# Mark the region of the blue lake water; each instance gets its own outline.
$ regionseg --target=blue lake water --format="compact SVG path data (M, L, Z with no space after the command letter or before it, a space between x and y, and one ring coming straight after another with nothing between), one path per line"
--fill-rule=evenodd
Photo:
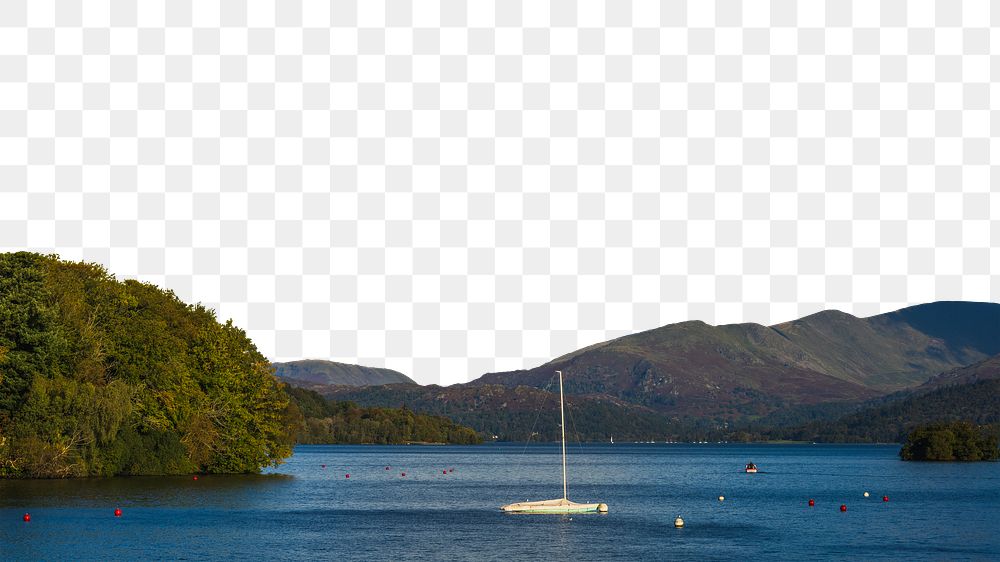
M491 444L480 446L300 446L288 462L260 476L159 477L47 481L0 481L0 559L232 559L499 560L540 558L593 560L752 559L882 559L977 560L1000 559L1000 463L904 463L897 459L898 446L617 444L570 446L570 497L576 501L602 501L610 505L610 513L566 516L502 514L500 504L562 496L558 445ZM755 462L762 472L748 475L741 471L747 461ZM677 514L687 522L683 530L672 527ZM124 511L121 519L112 516L116 506ZM25 511L32 515L30 524L20 520Z

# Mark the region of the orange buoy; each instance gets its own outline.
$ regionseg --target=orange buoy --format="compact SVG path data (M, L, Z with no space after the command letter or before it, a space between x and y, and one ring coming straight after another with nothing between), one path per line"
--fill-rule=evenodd
M840 507L840 511L842 512L846 512L847 510L847 506L843 504Z
M808 505L811 507L815 506L815 502L813 499L809 499L808 501Z
M31 521L31 517L29 513L25 513L22 518L24 522L29 522Z
M121 517L122 515L122 511L120 508L116 508L114 511L114 516L117 517Z
M883 503L884 502L888 502L889 501L889 497L886 495L885 494L882 498Z

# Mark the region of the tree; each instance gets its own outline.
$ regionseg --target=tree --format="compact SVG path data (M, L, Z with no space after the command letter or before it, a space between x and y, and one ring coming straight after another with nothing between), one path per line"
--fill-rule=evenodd
M301 413L293 407L267 361L241 329L229 322L220 324L212 311L200 305L187 305L169 291L132 280L120 282L98 265L60 261L57 257L23 252L0 254L0 477L62 477L95 475L206 472L255 472L290 455L296 428L301 425Z
M926 425L915 428L909 435L900 452L901 460L960 461L996 460L999 456L997 429L986 426L978 426L966 421L959 421Z
M473 444L481 443L482 439L474 430L457 424L446 418L438 416L416 414L407 408L360 408L351 401L330 401L311 390L289 387L288 392L293 404L305 415L305 422L299 426L298 441L311 444L328 443L362 443L399 444L411 442Z

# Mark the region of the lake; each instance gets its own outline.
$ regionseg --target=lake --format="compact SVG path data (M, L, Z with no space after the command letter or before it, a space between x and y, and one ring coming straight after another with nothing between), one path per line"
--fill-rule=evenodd
M590 560L755 559L1000 559L1000 463L915 463L898 461L898 446L681 444L587 444L569 446L569 497L578 502L607 502L610 513L566 516L504 514L497 509L504 503L561 497L559 445L488 444L480 446L300 446L286 463L259 476L147 477L53 481L0 481L0 559L228 559L500 560L541 558ZM757 463L759 474L742 473L747 461ZM680 514L686 527L675 530L673 520ZM25 511L32 515L29 524L20 520ZM123 510L122 518L113 517L115 507Z

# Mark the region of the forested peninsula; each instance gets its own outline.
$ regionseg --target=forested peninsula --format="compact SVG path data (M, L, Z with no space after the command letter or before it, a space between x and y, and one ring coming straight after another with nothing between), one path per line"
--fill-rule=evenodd
M289 456L296 441L398 443L413 441L475 442L475 433L445 420L403 412L341 406L304 394L295 402L274 375L272 365L233 322L219 323L212 309L182 302L174 293L134 280L119 281L98 265L58 260L57 256L22 252L0 254L0 478L58 478L94 476L205 473L254 473Z
M118 281L99 265L61 261L57 257L23 252L0 254L0 477L68 477L148 474L256 472L291 455L295 409L271 371L270 363L256 348L243 331L230 322L218 323L212 310L180 301L172 292L133 280Z

